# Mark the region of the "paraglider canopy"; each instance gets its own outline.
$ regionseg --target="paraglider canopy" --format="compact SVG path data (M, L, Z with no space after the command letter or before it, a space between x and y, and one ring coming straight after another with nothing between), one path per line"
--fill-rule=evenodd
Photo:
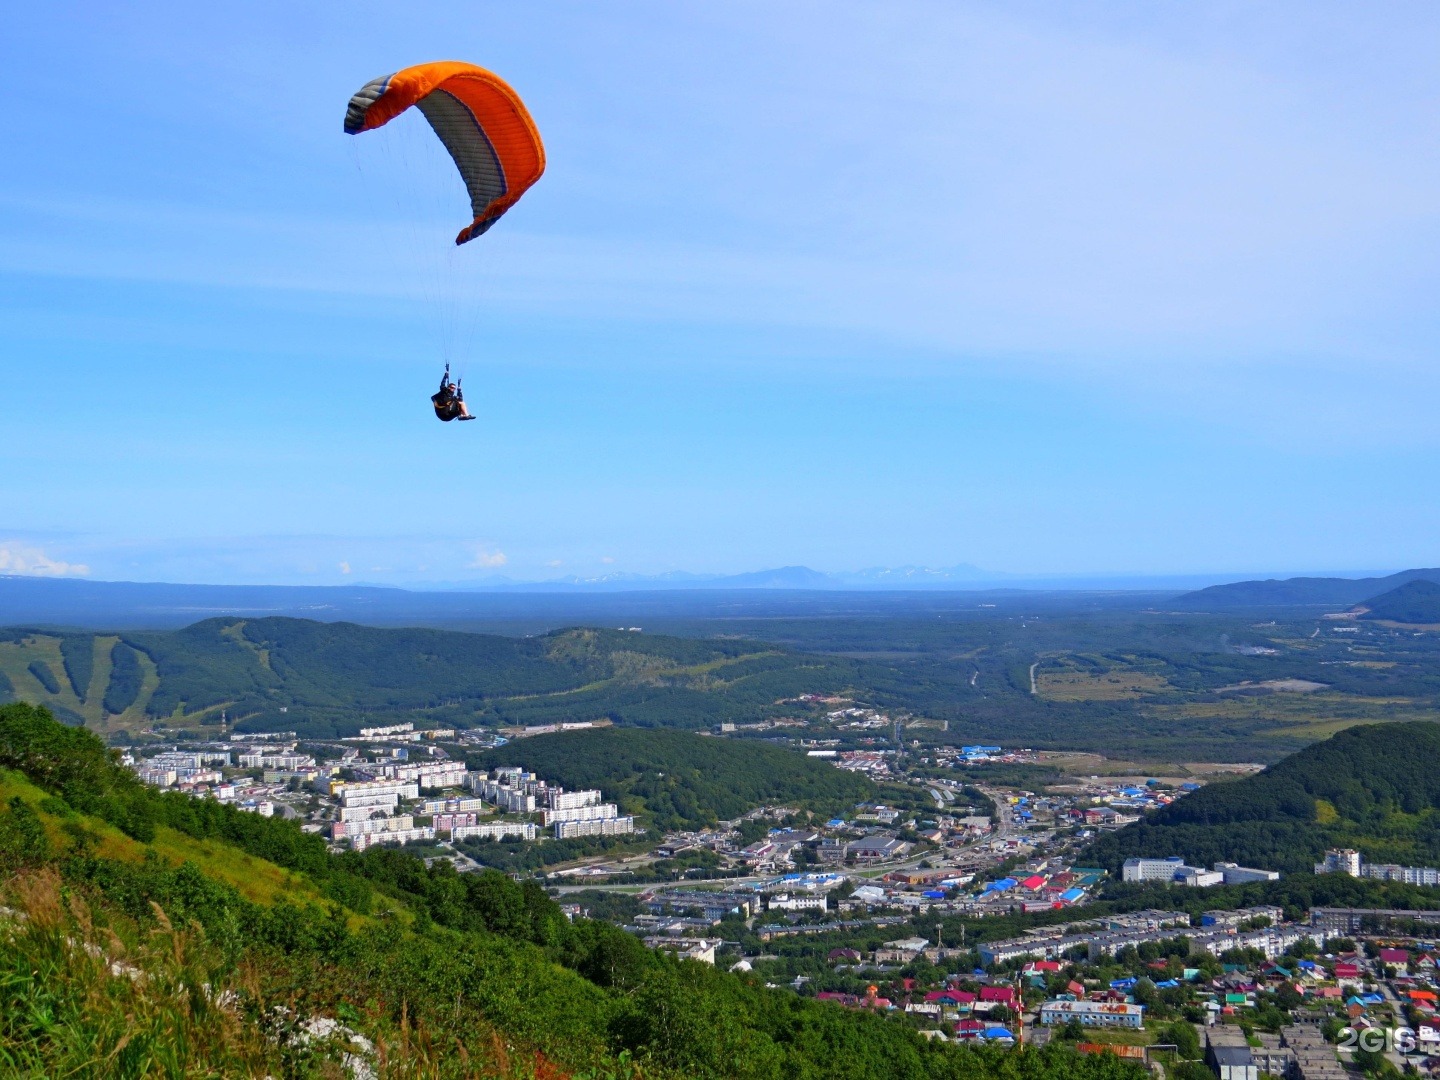
M411 107L419 109L454 160L470 196L473 221L458 233L457 246L484 234L545 172L545 150L533 120L518 95L504 80L484 69L464 62L446 61L414 66L368 82L350 100L345 119L345 132L352 135L381 127Z

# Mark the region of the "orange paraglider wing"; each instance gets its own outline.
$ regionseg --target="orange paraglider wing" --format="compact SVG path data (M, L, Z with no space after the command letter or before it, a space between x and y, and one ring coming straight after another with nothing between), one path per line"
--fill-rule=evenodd
M378 128L414 105L421 111L454 160L470 196L473 220L456 238L457 246L485 233L545 172L545 151L536 126L520 97L505 81L485 69L462 62L447 61L418 65L369 82L351 98L346 114L345 131L351 135Z

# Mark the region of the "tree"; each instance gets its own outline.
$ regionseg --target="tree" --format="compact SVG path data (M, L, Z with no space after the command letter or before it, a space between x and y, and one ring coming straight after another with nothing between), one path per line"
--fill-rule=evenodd
M1136 1004L1149 1008L1154 1006L1158 998L1158 992L1155 983L1147 977L1142 977L1136 983L1132 991Z
M1161 1043L1172 1043L1176 1045L1179 1056L1183 1059L1197 1059L1201 1057L1201 1049L1198 1035L1191 1023L1177 1022L1169 1025L1159 1033L1157 1041Z

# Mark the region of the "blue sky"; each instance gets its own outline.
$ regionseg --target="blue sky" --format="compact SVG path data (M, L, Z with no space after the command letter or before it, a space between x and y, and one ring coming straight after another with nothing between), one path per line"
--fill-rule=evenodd
M1440 364L1440 10L1429 4L566 4L60 4L12 10L0 46L9 98L0 191L0 570L215 582L455 581L674 570L724 572L800 563L823 569L967 563L1017 573L1383 569L1440 562ZM503 74L527 101L546 140L550 171L492 233L457 253L447 245L469 214L449 171L394 167L386 130L353 139L340 132L347 97L373 76L441 57L471 60ZM454 350L481 423L439 425L428 410L444 346L425 270L454 264L445 302L478 328ZM397 126L393 146L425 147Z

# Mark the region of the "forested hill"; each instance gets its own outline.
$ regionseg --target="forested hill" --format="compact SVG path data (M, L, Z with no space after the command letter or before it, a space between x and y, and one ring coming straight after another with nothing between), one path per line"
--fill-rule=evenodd
M1358 604L1418 578L1440 580L1440 569L1412 569L1385 577L1352 579L1347 578L1303 577L1236 582L1212 586L1186 594L1167 602L1166 606L1178 611L1224 612L1254 608L1275 608L1305 606L1338 608Z
M610 728L521 739L471 760L480 767L521 766L573 790L601 789L607 801L617 801L623 810L663 829L699 828L736 817L756 805L779 804L834 812L875 795L875 784L859 774L836 769L832 764L762 742L708 737L681 731Z
M1180 855L1192 864L1209 866L1219 859L1288 872L1309 872L1328 846L1357 847L1368 861L1440 866L1440 723L1416 722L1355 726L1311 746L1246 779L1211 784L1132 825L1100 838L1091 854L1113 870L1127 857Z
M1408 582L1388 592L1365 601L1366 613L1361 617L1377 620L1385 620L1407 624L1436 624L1440 622L1440 573L1435 573L1435 580L1417 579Z
M482 723L535 723L608 718L620 723L702 728L727 720L753 719L780 699L804 692L832 692L854 686L861 663L840 657L820 657L753 641L684 639L613 630L578 629L520 638L426 629L387 629L275 617L258 619L216 618L177 631L103 635L0 630L0 701L18 698L47 706L65 721L104 732L134 728L159 720L174 728L216 727L224 715L244 731L291 730L312 738L354 733L360 725L409 720L467 727Z

